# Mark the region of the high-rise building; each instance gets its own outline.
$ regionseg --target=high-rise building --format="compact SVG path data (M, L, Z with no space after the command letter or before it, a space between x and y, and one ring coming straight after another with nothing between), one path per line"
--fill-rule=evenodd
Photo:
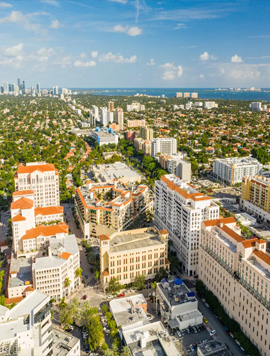
M255 238L248 240L244 239L241 235L241 229L236 223L233 217L208 221L204 221L201 226L201 238L199 250L199 260L198 277L206 286L206 288L214 293L230 318L239 323L241 329L244 333L260 351L260 355L269 356L270 342L268 332L270 305L270 256L266 251L266 241Z
M18 83L19 90L21 90L21 81L19 77L17 80L17 85Z
M241 193L241 208L255 216L260 220L266 221L266 222L270 223L270 179L263 176L256 175L253 177L247 177L243 178L242 182Z
M154 220L155 226L159 229L166 229L169 233L169 238L172 240L179 259L181 261L184 271L189 275L196 275L198 264L200 236L200 230L201 222L205 220L211 220L219 218L219 207L213 202L211 198L198 191L191 185L172 174L162 176L161 179L155 182L155 215Z
M0 326L1 332L0 349L4 350L3 355L15 355L26 356L30 355L35 356L45 356L52 354L53 346L53 339L51 317L51 311L50 297L37 291L32 291L30 287L27 297L11 309L1 306L1 311Z
M115 120L118 125L119 125L119 129L122 130L123 130L124 126L124 120L123 109L118 107L118 108L115 109Z
M198 98L198 93L196 92L192 92L191 94L191 98L194 98L192 99L197 98Z
M154 135L153 134L153 129L146 127L140 127L140 136L145 140L153 140Z
M51 94L55 95L58 95L59 91L58 90L58 86L54 86L53 89L53 93Z
M113 111L114 109L114 102L113 101L109 101L108 104L108 111Z
M37 95L38 93L39 95L41 91L40 90L40 83L37 83L36 88Z
M60 205L59 192L59 174L57 170L53 164L46 163L40 162L41 163L36 162L32 163L27 163L26 166L22 166L18 168L17 173L15 177L15 190L18 196L20 193L25 194L25 191L33 191L30 193L34 194L33 203L34 201L34 207L41 207L58 206Z
M173 155L177 153L177 140L174 138L155 138L152 142L152 155L153 157L157 156L158 153L162 154L163 153L170 154L168 155Z
M3 84L4 88L4 94L8 94L9 90L9 86L8 82L4 82Z
M25 94L26 92L25 80L24 82L23 80L22 85L22 93Z
M231 157L223 159L215 159L213 166L213 175L223 182L229 185L234 185L237 183L241 183L243 177L251 177L259 174L262 168L262 164L256 159L251 157Z
M108 123L108 111L107 107L101 107L100 110L100 120L104 127L107 127Z
M185 92L183 95L184 98L190 98L190 93L189 92Z
M204 109L209 109L216 108L218 107L218 103L217 105L214 101L207 101L205 102L204 103Z
M252 102L251 104L250 102L250 107L251 111L261 111L262 109L262 103L260 102Z
M108 123L113 123L114 119L114 112L110 111L107 111L107 123L110 124Z

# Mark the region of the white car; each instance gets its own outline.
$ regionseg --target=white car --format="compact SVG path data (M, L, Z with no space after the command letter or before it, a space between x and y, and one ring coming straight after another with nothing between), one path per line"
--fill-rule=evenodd
M216 331L215 330L211 330L210 332L210 336L212 336L216 334Z

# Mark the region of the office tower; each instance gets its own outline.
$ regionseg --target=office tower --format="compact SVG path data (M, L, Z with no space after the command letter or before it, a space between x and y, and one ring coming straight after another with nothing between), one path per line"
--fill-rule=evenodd
M114 102L113 101L109 101L108 104L108 111L113 111L114 109Z
M9 84L8 86L9 92L13 93L14 91L15 84Z
M25 94L26 92L25 81L23 81L22 84L22 93Z
M123 130L124 124L124 120L123 109L118 107L118 108L115 109L115 120L118 125L119 125L119 129L122 130Z
M100 120L104 127L107 127L108 123L108 112L107 107L101 107L100 110Z
M153 140L153 129L146 127L140 127L140 136L145 140Z
M166 153L170 155L173 155L177 153L177 140L174 138L155 138L152 142L152 155L153 157L157 156L158 153L163 154L161 153Z
M4 88L4 94L8 94L9 90L9 86L8 82L4 82L4 86L3 84Z
M223 159L215 159L213 166L213 174L216 178L225 183L229 185L234 185L237 183L241 183L243 177L251 177L259 174L263 166L257 159L250 157L231 157Z
M234 320L239 324L242 331L260 351L260 355L268 356L270 348L270 340L268 332L270 305L270 299L269 295L270 287L270 256L266 251L266 241L255 238L247 240L241 236L241 229L237 224L233 217L228 218L224 218L213 221L203 221L201 228L201 238L199 250L199 260L198 277L217 298L230 318Z
M26 166L22 166L18 168L17 173L15 177L15 191L21 191L30 190L34 191L34 207L60 206L59 193L59 174L57 170L53 164L45 163L41 162L41 163L36 162L34 163L27 163Z
M1 86L0 89L1 94L5 93L4 92L4 88L5 87Z
M40 94L40 83L38 83L37 82L36 89L37 94Z
M21 88L21 81L19 77L17 80L17 83L20 91Z
M58 95L58 86L54 86L56 87L53 87L52 94L54 95Z
M219 206L213 202L211 198L200 192L191 185L172 174L168 174L163 176L155 182L155 209L154 224L159 229L166 229L169 233L169 237L173 242L174 247L185 272L189 275L195 275L197 272L199 252L201 222L205 220L211 220L219 218Z

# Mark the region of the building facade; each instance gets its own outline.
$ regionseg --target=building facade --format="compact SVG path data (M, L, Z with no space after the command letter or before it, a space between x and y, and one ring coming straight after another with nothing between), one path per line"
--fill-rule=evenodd
M199 258L199 277L210 291L215 294L229 316L240 324L242 331L247 335L263 356L269 355L270 351L269 327L270 319L270 257L266 250L266 241L258 239L245 240L241 235L241 230L237 225L234 218L224 218L211 221L203 221L201 229L201 240Z
M184 270L189 275L196 275L199 255L200 231L200 225L202 221L207 220L217 219L219 215L219 207L206 195L197 191L193 186L186 182L171 174L162 176L161 179L155 182L155 213L154 220L155 226L159 229L166 229L169 233L169 237L173 242L174 247L181 262Z
M146 127L141 127L140 130L140 134L141 138L143 138L145 140L152 140L154 136L153 133L153 129Z
M252 177L260 173L263 165L259 163L257 159L250 157L232 157L234 158L216 159L213 164L213 174L216 178L225 183L229 185L234 185L242 182L243 177Z
M117 278L120 282L120 284L125 284L132 283L136 276L144 275L146 279L153 279L158 272L162 267L169 271L168 248L168 234L166 230L159 231L154 228L141 228L143 229L130 230L123 232L116 232L110 236L106 235L99 236L100 242L100 278L102 286L105 290L112 278Z
M155 157L159 152L160 154L165 153L171 155L175 155L177 152L177 140L174 138L157 138L152 141L152 156Z

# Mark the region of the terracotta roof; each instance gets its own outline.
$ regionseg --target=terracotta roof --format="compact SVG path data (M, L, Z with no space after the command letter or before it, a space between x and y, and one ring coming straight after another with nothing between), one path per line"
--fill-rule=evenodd
M168 234L168 231L166 229L163 229L158 231L160 234Z
M23 291L25 292L34 291L33 287L29 286Z
M72 254L65 252L64 252L60 255L60 259L61 258L68 260L69 258Z
M55 235L59 233L68 233L68 225L65 224L65 223L61 223L57 225L47 226L39 226L26 231L26 233L22 238L22 240L24 240L36 238L39 236L50 236Z
M25 221L26 219L26 218L19 214L17 215L14 217L13 216L12 222L14 222Z
M222 230L235 240L238 242L242 242L244 239L240 236L242 235L240 235L233 230L228 227L227 225L223 225L222 228L220 225L220 229Z
M23 197L11 203L11 209L31 209L33 206L33 200Z
M17 191L13 193L13 196L17 196L26 195L34 194L34 191L32 190L24 190L22 191Z
M35 216L40 215L47 215L62 214L64 210L65 209L61 206L53 206L49 207L37 207L35 210Z
M110 237L108 235L104 234L99 236L100 241L103 241L110 240Z
M10 305L14 303L18 303L22 301L24 298L25 297L16 297L12 298L6 298L5 301L6 305Z
M270 265L270 256L262 251L256 250L254 250L253 253L254 255L269 265Z
M45 163L47 164L39 165L23 166L19 167L17 173L20 174L28 173L32 173L36 171L44 172L51 171L57 171L54 165L54 164Z
M242 245L246 248L250 248L255 247L256 242L259 242L258 239L248 239L250 240L246 240L242 241Z
M109 276L108 268L106 269L102 272L103 276Z
M211 220L205 221L203 222L206 227L215 226L219 226L221 222L222 223L225 224L236 223L235 219L232 217L225 218L221 217L220 218L220 219Z

